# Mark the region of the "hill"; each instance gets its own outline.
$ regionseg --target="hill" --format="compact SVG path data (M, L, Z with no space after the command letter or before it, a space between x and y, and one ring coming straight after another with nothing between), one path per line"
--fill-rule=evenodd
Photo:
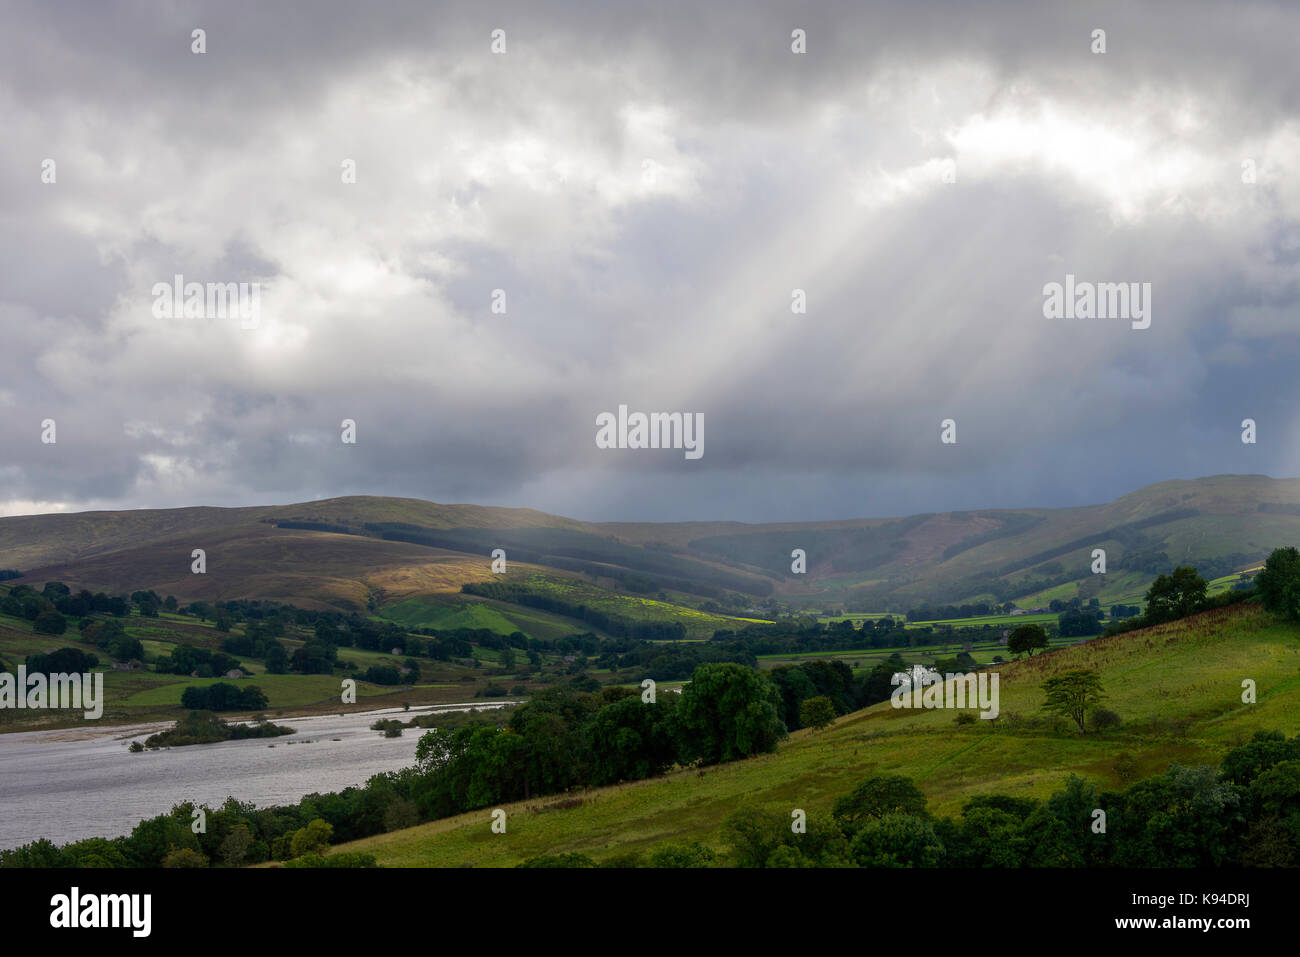
M29 584L52 580L117 594L147 587L185 601L260 598L291 602L301 607L380 611L418 597L462 606L461 586L490 579L492 550L505 549L511 576L582 583L602 590L601 602L645 598L682 609L678 616L692 637L707 637L698 612L729 619L764 618L785 611L901 612L926 605L979 601L1035 608L1056 599L1097 598L1102 606L1138 601L1153 577L1181 563L1195 564L1206 579L1231 575L1261 561L1273 547L1300 539L1300 480L1259 476L1217 476L1156 484L1103 505L1058 509L983 510L815 523L589 523L528 509L438 504L412 499L349 497L283 506L149 510L20 516L0 519L0 568L18 569ZM791 552L798 547L807 553L807 574L792 573ZM206 551L207 574L191 574L191 551ZM1093 550L1106 550L1106 575L1092 575ZM413 625L409 605L400 613Z
M1171 763L1213 764L1260 729L1295 734L1300 727L1300 627L1276 622L1253 605L1203 613L1181 621L1080 644L1001 666L1001 718L965 726L954 725L953 711L897 711L887 702L841 717L825 732L797 731L775 753L635 783L507 805L507 834L492 834L487 809L337 846L336 852L365 851L387 866L511 866L531 857L578 852L599 860L697 840L721 851L720 825L738 806L755 806L788 815L797 807L811 814L828 811L835 799L872 774L896 773L912 778L927 796L932 812L952 814L971 796L993 793L1044 799L1073 772L1106 789L1117 789L1134 779L1164 772ZM1042 715L1042 681L1050 675L1086 666L1101 671L1110 707L1124 722L1117 730L1081 735ZM1258 703L1242 704L1242 679L1257 682Z

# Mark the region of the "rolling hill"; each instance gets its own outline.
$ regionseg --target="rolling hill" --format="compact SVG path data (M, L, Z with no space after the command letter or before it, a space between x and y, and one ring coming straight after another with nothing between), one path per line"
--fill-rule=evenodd
M743 618L788 610L902 611L923 605L986 600L1034 607L1056 597L1098 597L1103 605L1138 598L1155 575L1182 563L1196 564L1207 579L1250 568L1275 547L1300 540L1300 480L1248 475L1170 481L1147 487L1104 505L1055 509L998 509L812 523L589 523L528 509L438 504L413 499L348 497L282 506L149 510L20 516L0 519L0 567L23 571L23 582L64 581L70 585L118 593L147 587L188 601L245 598L273 599L313 608L380 609L421 597L460 605L462 585L491 578L491 550L506 549L511 579L542 575L552 581L582 581L614 598L639 596L687 609ZM807 574L791 573L791 551L799 547L807 552ZM1107 574L1090 573L1094 548L1107 552ZM207 573L191 574L191 551L206 551Z
M750 805L788 815L797 807L811 815L827 813L835 799L872 774L901 774L917 782L935 814L956 814L970 797L991 793L1041 799L1060 789L1069 774L1077 774L1103 789L1120 789L1129 781L1165 772L1170 764L1214 765L1258 730L1281 731L1290 736L1300 730L1300 626L1277 622L1254 605L1242 605L1062 649L1001 666L1001 716L996 720L956 726L952 710L894 710L887 701L841 717L825 731L796 731L775 753L641 781L503 806L509 822L505 835L492 833L487 809L339 845L334 851L372 853L381 866L512 866L534 856L582 853L598 861L694 840L722 851L721 824L738 807ZM1098 668L1108 696L1106 703L1123 721L1118 728L1082 735L1042 712L1045 678L1075 668ZM1242 703L1242 680L1256 681L1258 703Z

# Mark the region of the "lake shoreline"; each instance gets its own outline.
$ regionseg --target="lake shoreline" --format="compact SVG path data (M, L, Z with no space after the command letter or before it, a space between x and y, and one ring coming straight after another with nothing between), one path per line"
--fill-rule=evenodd
M376 774L392 772L414 764L416 746L425 729L414 727L398 737L388 738L370 728L376 719L501 709L518 702L496 699L477 701L295 716L295 734L269 739L254 738L129 752L127 745L173 725L173 721L15 732L0 738L0 805L7 811L0 819L0 848L12 848L44 837L61 845L90 837L114 837L129 833L140 821L168 812L174 805L190 801L216 808L229 797L261 807L295 803L308 794L334 792L361 785Z

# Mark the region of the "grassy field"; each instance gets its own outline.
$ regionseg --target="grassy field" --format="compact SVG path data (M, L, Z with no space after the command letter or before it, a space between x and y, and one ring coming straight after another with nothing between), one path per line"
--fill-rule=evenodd
M494 673L489 668L498 662L497 655L475 646L474 653L488 668L473 668L464 663L421 660L421 679L414 685L387 686L358 681L356 705L341 705L341 678L337 676L266 673L262 660L238 656L247 679L202 678L145 671L129 672L108 669L106 653L79 639L80 633L72 627L62 635L37 634L28 620L0 614L0 659L15 669L28 655L70 647L100 657L105 693L103 723L175 720L182 714L181 698L185 688L227 681L242 686L255 683L268 696L267 712L291 711L310 713L383 707L405 701L415 704L439 704L471 700L480 689L492 681L529 686L532 682ZM211 624L171 614L149 619L134 615L120 619L129 635L140 638L147 664L172 654L179 643L217 650L224 635ZM80 712L57 710L0 709L0 732L76 727L86 723ZM400 665L405 659L385 651L343 647L337 649L340 661L359 670L376 665ZM302 645L306 632L281 640L289 652Z
M381 616L409 628L424 626L446 630L462 628L467 629L486 629L505 636L520 629L514 622L493 608L481 602L469 603L436 599L432 596L417 596L384 606L381 610Z
M418 595L382 606L380 616L409 628L428 627L444 630L461 628L490 630L503 635L520 632L531 638L553 640L578 632L595 630L573 620L539 610L486 599L443 595Z
M254 679L231 680L216 678L211 679L171 676L156 676L160 678L173 677L172 682L159 684L131 695L119 702L124 707L180 706L183 689L192 686L207 687L220 681L242 687L253 684L267 694L269 710L340 701L340 679L326 675L286 675L263 674ZM400 692L403 688L375 685L365 682L357 682L358 697L388 695Z
M1275 623L1253 606L1237 606L1179 622L1063 648L1000 667L1001 717L964 727L954 724L952 711L893 710L887 702L840 718L827 731L798 731L773 754L698 771L681 771L659 779L508 805L507 834L491 833L488 809L339 846L339 851L366 851L388 866L510 866L535 855L580 852L598 859L697 839L721 851L720 826L727 815L745 803L788 813L798 807L812 814L827 811L834 800L870 774L899 773L915 779L937 813L955 813L972 794L996 793L1043 798L1059 788L1068 773L1080 774L1107 789L1123 786L1115 765L1122 754L1133 757L1139 777L1164 771L1170 763L1213 764L1257 729L1277 729L1294 736L1300 728L1300 627ZM1044 678L1080 666L1100 669L1109 697L1105 704L1120 714L1124 725L1113 731L1083 735L1041 718ZM1257 682L1258 703L1242 704L1242 680Z
M1028 623L1056 623L1059 613L1047 613L1037 614L1027 613L1020 615L995 615L967 618L909 622L906 627L911 628L950 626L954 628L991 626L1009 628Z
M576 579L561 579L535 574L522 580L531 590L577 604L581 604L607 614L643 621L670 622L680 623L685 627L688 640L710 638L717 630L738 628L766 620L754 618L736 618L704 612L694 608L659 600L609 591ZM578 630L591 630L587 625L579 625Z
M914 647L843 651L822 651L766 654L757 656L760 668L767 669L818 659L846 661L854 669L874 667L896 654L907 664L929 664L937 659L954 657L962 648L962 643L953 643L921 645ZM1014 656L996 640L971 642L971 654L979 666L991 664L996 655L1008 660ZM1049 639L1049 648L1053 649L1075 645L1081 639L1056 637Z

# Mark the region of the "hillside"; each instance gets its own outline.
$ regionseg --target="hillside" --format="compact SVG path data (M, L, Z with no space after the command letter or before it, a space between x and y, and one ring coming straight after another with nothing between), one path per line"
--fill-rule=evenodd
M784 609L900 612L927 604L986 601L1036 607L1056 598L1098 598L1102 605L1137 601L1153 577L1180 563L1194 563L1208 579L1250 568L1276 546L1300 539L1300 480L1247 475L1162 482L1103 505L1060 509L989 510L799 524L683 523L650 524L588 523L527 509L438 504L411 499L349 497L283 506L146 510L0 518L0 567L23 571L23 582L63 581L73 586L119 593L147 587L186 601L263 597L312 608L377 609L419 597L461 603L461 586L491 578L490 553L505 548L513 575L544 575L552 581L582 580L615 596L640 596L679 606L686 621L694 610L760 618ZM207 552L207 575L190 574L190 553L196 547ZM807 574L791 573L791 551L799 547L807 552ZM1091 574L1093 548L1107 550L1107 574Z
M1163 772L1171 763L1214 764L1261 728L1293 735L1300 729L1300 626L1276 623L1255 606L1240 606L1071 647L1001 666L1001 718L963 727L954 724L953 711L895 711L887 702L841 717L825 732L798 731L773 754L645 781L504 806L509 824L505 835L491 833L487 809L338 846L335 852L366 851L388 866L511 866L533 856L580 852L598 860L696 840L721 850L719 826L735 808L749 804L789 815L795 807L812 814L828 811L834 800L870 774L899 773L915 780L935 813L956 813L970 796L993 793L1044 798L1073 772L1108 790L1135 779ZM1100 670L1111 707L1124 721L1118 729L1083 736L1042 715L1041 682L1050 675L1082 666ZM1241 681L1248 676L1258 684L1258 704L1241 703Z

